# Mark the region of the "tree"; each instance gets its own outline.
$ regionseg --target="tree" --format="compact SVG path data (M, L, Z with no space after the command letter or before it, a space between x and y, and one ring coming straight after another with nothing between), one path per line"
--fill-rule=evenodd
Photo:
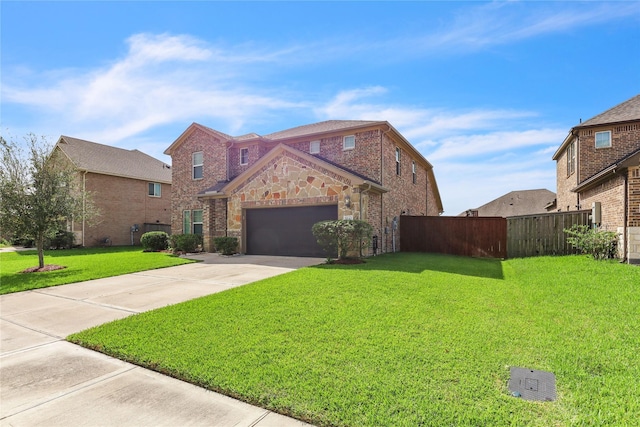
M44 138L39 138L33 134L25 136L26 146L17 144L14 140L8 141L0 137L1 160L0 167L0 228L5 232L11 232L16 236L25 237L33 239L38 250L39 268L44 268L44 246L47 239L53 237L68 220L88 219L88 212L93 212L93 205L88 194L80 187L76 172L69 161L59 161L58 155Z

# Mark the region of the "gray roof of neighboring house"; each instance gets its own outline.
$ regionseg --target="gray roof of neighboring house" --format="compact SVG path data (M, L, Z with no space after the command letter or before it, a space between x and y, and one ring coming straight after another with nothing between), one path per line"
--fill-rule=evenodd
M478 216L493 216L506 217L542 213L548 212L545 207L557 197L555 193L545 189L537 189L535 190L523 190L510 192L492 201L473 210L478 211ZM466 212L459 214L465 216Z
M386 122L375 121L353 120L331 120L300 126L272 133L264 136L265 139L276 140L291 138L299 136L304 136L322 133L360 127L370 125L380 124Z
M625 122L627 121L640 120L640 95L636 95L627 101L623 102L604 112L595 116L576 126L576 128L590 126L612 123Z
M164 183L171 183L171 170L169 165L138 150L128 150L66 136L61 136L56 146L72 161L76 168L85 171L96 173Z

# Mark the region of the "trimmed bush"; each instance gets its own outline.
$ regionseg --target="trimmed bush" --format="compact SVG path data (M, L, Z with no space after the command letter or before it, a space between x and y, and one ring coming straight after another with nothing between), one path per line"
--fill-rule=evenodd
M174 234L170 236L170 245L174 253L179 251L184 252L196 252L203 242L203 238L202 235L196 234Z
M339 259L345 259L351 254L356 254L362 258L362 248L367 246L371 239L373 232L373 228L368 222L359 220L329 220L319 222L313 225L312 232L320 246L325 250L328 259L337 252Z
M216 251L224 255L231 255L237 253L238 243L238 239L235 237L218 237L214 239L214 244Z
M142 234L140 241L142 246L145 251L158 251L167 250L169 243L169 236L166 232L158 231L153 231Z

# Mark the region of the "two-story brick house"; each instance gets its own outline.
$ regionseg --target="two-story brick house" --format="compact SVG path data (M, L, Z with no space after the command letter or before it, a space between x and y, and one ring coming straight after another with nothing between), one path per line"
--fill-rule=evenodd
M81 187L89 194L100 215L92 220L69 224L75 235L75 243L87 247L103 245L124 245L139 244L140 237L145 231L163 229L169 224L171 204L171 171L170 166L138 150L128 150L61 135L51 155L60 161L69 162L77 172ZM132 232L132 226L138 224L138 231Z
M254 133L236 137L193 123L164 152L172 157L172 180L173 186L171 222L173 233L203 233L206 250L212 250L212 239L219 236L238 237L242 253L304 256L323 256L310 231L315 222L327 219L360 219L370 222L378 239L378 253L400 247L395 226L400 215L439 215L443 210L432 166L395 128L385 121L350 121L332 120L293 128L262 136Z
M626 101L572 128L567 136L552 158L557 162L557 208L561 211L596 208L597 214L592 220L604 229L620 233L619 256L631 263L640 263L640 94Z

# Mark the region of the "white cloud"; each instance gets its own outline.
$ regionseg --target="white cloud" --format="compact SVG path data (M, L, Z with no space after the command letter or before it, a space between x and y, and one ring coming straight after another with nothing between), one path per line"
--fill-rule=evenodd
M245 118L257 116L281 109L300 107L300 103L290 101L278 95L244 86L241 76L241 63L266 61L265 55L243 51L236 57L227 52L207 46L201 41L189 36L137 34L127 39L128 51L125 56L103 68L81 71L68 69L62 78L58 71L53 78L44 78L39 82L36 76L24 85L3 85L2 94L3 101L38 108L47 115L59 117L66 122L66 127L75 129L101 142L111 143L135 136L158 126L182 121L189 122L196 117L212 117L226 122L231 131L241 127ZM281 53L275 52L271 58Z
M410 44L413 48L418 47L429 50L452 51L459 49L475 50L494 45L513 43L526 39L554 33L571 31L576 28L603 23L633 16L640 17L640 2L566 2L562 3L528 2L492 2L475 7L463 7L455 16L451 24Z

